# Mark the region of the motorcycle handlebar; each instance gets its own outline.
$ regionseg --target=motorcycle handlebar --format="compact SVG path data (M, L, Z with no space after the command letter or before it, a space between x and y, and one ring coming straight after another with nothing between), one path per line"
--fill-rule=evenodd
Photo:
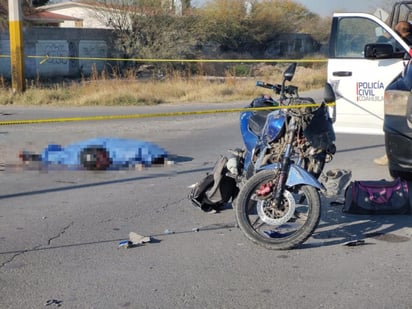
M258 81L256 82L256 86L257 86L273 90L279 95L282 89L282 85L276 84L272 84L260 81ZM298 88L298 87L291 85L285 87L284 92L291 95L297 94Z
M256 83L256 87L257 86L273 90L277 92L280 92L281 88L281 85L275 84L277 85L275 85L268 83L260 81L257 81Z

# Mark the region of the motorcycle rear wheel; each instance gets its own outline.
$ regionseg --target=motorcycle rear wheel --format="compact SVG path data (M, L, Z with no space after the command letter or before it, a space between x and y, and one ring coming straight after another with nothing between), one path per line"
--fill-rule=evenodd
M287 187L283 196L283 204L281 208L273 207L273 198L271 192L263 198L257 196L256 191L272 182L276 181L277 176L277 172L272 170L261 171L249 179L241 190L236 200L236 217L239 227L246 237L256 244L272 250L285 250L294 248L303 243L310 237L317 226L320 218L321 206L320 199L318 191L313 187L306 185L291 187Z

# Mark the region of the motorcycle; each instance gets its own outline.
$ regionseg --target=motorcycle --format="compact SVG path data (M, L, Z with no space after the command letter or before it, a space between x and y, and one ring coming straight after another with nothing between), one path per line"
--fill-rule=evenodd
M257 86L272 90L280 97L276 100L267 95L254 99L248 107L252 109L241 112L240 117L240 130L244 146L244 149L228 150L233 155L229 158L228 169L238 177L240 187L244 182L256 173L262 166L274 163L279 162L282 150L285 143L285 134L286 130L287 114L280 109L274 110L265 108L286 106L292 103L295 105L316 105L313 99L308 97L303 98L299 96L298 87L291 85L285 85L287 81L291 81L295 73L297 63L293 63L284 71L282 84L271 84L260 81L255 82ZM309 172L318 178L323 170L325 163L330 162L336 150L334 143L334 136L329 144L320 148L316 148L303 136L301 130L297 146L297 151L300 155L299 160L299 164ZM303 125L307 124L311 115L306 115L307 119L303 119ZM329 88L329 92L333 94L333 90Z
M291 81L295 73L296 63L292 63L284 73L282 85L257 82L258 86L274 90L280 96L278 101L266 96L258 102L252 102L251 107L256 107L257 103L263 105L263 110L269 106L276 106L280 108L273 111L268 110L248 111L242 112L240 116L240 127L245 149L233 151L233 156L228 162L229 171L237 171L239 194L233 202L239 227L250 240L269 249L285 250L293 248L307 240L316 228L320 218L320 191L325 189L318 179L325 164L331 160L336 150L334 142L335 138L332 121L329 116L327 104L336 101L332 86L326 83L324 101L317 105L312 99L299 97L298 87L290 85L286 86L286 81ZM230 165L231 161L236 163L236 168Z

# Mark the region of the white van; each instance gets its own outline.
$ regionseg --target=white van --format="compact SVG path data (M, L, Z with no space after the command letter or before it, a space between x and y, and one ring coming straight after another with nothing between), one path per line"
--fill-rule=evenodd
M384 92L389 83L402 73L412 55L412 50L390 26L376 16L362 13L335 13L333 16L329 47L328 72L327 80L333 87L337 96L336 107L331 110L336 120L334 125L336 132L370 134L383 134L384 104ZM397 20L408 20L409 12L404 16L397 15ZM395 24L393 13L389 24Z

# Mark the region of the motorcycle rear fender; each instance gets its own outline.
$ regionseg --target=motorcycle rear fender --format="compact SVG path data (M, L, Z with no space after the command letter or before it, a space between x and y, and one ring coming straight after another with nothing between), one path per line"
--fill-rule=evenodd
M311 174L301 167L295 164L291 164L289 173L288 178L285 184L290 187L297 185L307 185L312 186L320 190L325 190L324 186ZM280 163L275 163L263 166L257 170L257 172L265 170L275 170L280 169Z

